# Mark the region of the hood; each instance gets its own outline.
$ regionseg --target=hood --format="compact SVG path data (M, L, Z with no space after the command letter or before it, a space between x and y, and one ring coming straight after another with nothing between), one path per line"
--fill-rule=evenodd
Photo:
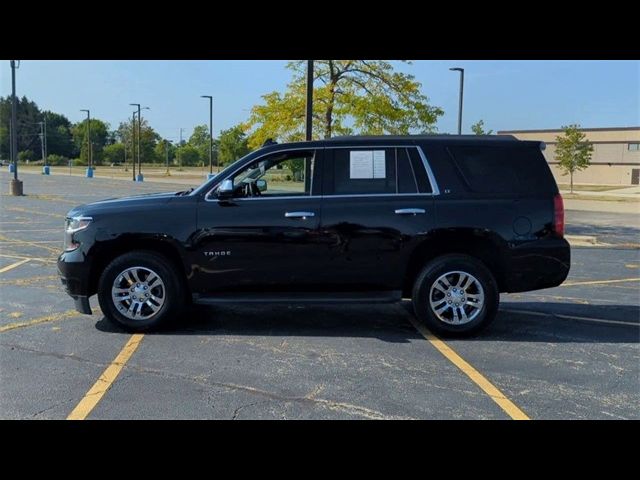
M178 192L171 192L169 193L162 193L144 194L126 197L108 199L78 206L68 212L67 216L100 214L101 213L118 212L129 209L142 209L146 207L159 206L167 203L174 199L183 199L188 197L176 196Z

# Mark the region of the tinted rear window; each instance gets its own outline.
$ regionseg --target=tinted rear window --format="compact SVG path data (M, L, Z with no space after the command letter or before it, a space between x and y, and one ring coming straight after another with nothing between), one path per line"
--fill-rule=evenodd
M462 147L450 147L449 150L460 173L472 191L483 193L504 193L508 194L523 193L555 193L556 187L555 182L540 149L535 146L492 146L488 147L480 146L464 146Z

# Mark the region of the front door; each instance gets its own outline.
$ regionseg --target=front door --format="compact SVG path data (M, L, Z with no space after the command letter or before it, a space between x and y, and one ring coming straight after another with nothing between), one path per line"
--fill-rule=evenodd
M321 264L317 255L321 214L321 202L315 191L319 186L319 170L314 167L321 161L322 149L311 149L267 154L233 175L234 196L226 200L217 199L215 192L198 205L198 229L193 239L196 262L192 269L194 292L199 293L228 292L275 292L307 289Z

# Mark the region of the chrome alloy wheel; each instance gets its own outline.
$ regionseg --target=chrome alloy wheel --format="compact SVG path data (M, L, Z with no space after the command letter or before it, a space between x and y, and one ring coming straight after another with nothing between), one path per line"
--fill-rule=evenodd
M481 311L484 304L484 291L479 281L473 276L466 272L458 271L452 271L440 276L431 287L429 295L430 308L440 321L454 325L462 325L473 321Z
M114 281L112 288L112 299L118 311L127 318L135 320L146 320L157 314L164 304L166 297L166 291L165 286L161 278L153 271L145 267L138 266L129 268L120 273Z

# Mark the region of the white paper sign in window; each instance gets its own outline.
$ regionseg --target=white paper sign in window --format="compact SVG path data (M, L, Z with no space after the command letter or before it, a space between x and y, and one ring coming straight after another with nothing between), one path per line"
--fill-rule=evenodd
M379 151L373 151L373 178L378 179L382 179L386 178L386 162L385 153L384 149Z
M384 150L376 151L359 151L350 151L350 179L382 179L386 178L386 159Z
M350 151L350 179L373 179L373 168L372 151Z

